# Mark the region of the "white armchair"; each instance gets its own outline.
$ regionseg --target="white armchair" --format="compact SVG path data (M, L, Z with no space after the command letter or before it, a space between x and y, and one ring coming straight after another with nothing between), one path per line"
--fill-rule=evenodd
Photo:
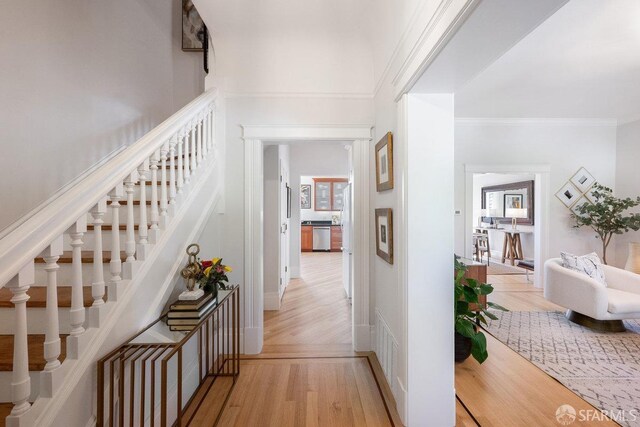
M593 329L612 332L625 330L622 319L640 319L640 275L607 265L603 265L607 287L586 275L563 267L561 258L555 258L546 261L544 271L545 276L544 297L548 300L568 309L567 316L571 321Z

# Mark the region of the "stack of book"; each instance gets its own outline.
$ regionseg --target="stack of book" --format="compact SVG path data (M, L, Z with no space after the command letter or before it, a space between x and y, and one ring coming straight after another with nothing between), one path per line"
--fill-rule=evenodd
M190 301L182 300L177 301L170 306L167 323L172 331L190 331L208 314L213 310L216 305L217 299L213 297L213 293L206 293L197 300Z

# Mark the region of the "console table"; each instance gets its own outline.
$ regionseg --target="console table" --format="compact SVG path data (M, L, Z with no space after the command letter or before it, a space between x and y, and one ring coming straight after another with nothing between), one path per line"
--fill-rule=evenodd
M514 229L503 229L501 230L504 234L503 248L502 255L502 263L505 263L505 260L510 260L510 263L513 267L515 264L515 260L523 260L523 253L521 241L521 234L529 234L533 232L529 231L526 231Z

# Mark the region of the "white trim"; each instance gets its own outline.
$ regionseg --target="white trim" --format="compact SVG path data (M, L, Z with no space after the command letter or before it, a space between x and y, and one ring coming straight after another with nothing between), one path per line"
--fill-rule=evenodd
M27 220L40 211L74 186L86 178L95 171L105 164L122 151L126 149L128 145L123 145L113 150L102 159L95 164L88 168L75 178L70 181L59 189L49 198L32 210L0 231L0 240Z
M614 118L484 118L460 117L455 119L455 124L463 126L466 125L505 126L518 126L529 125L552 126L616 126L620 123Z
M277 290L276 292L265 292L264 295L264 310L279 310L280 308L280 294Z
M244 181L245 185L244 242L244 354L256 354L261 352L263 341L264 304L263 265L263 143L270 141L296 140L301 141L328 141L332 140L353 141L354 171L354 193L357 197L354 206L355 225L354 230L354 293L353 320L354 348L359 351L368 351L370 347L369 292L369 159L372 125L241 125L243 130L244 152Z
M535 241L534 250L534 287L543 288L543 268L544 262L548 257L550 196L549 191L551 166L547 164L516 164L503 165L473 165L465 164L465 209L464 240L465 256L471 257L471 243L473 227L473 175L480 173L517 174L535 174L535 208L534 237Z
M330 99L342 99L369 100L374 98L373 93L352 93L344 92L346 93L328 92L227 92L223 95L225 99L234 98L307 98Z

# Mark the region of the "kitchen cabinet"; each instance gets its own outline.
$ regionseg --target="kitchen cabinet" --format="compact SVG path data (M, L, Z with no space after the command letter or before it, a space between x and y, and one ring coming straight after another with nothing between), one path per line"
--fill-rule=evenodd
M342 252L342 230L341 226L337 225L331 225L331 243L330 247L332 252Z
M348 183L347 179L343 178L313 178L314 182L314 207L316 211L340 211L343 207L344 203L343 196L344 189Z
M301 252L311 252L313 249L313 226L309 225L301 225Z

